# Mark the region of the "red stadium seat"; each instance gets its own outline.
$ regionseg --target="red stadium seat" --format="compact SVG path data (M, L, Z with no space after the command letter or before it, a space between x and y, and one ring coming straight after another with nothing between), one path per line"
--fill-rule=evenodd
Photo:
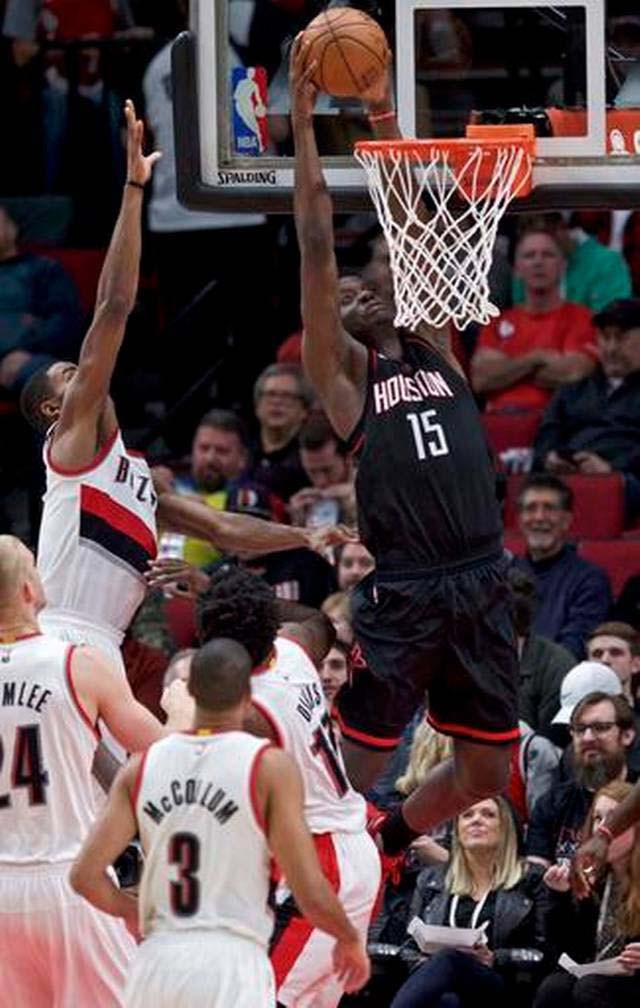
M174 639L177 649L193 647L196 641L196 610L194 600L190 598L174 597L165 600L165 613L169 630Z
M503 543L504 544L504 548L516 556L524 556L526 549L525 541L523 537L513 532L505 532Z
M83 312L87 314L92 313L95 303L98 280L107 249L77 248L71 248L38 243L29 243L27 247L30 251L55 260L63 267L75 283Z
M589 540L585 539L579 543L578 550L580 556L599 565L606 570L609 575L614 595L618 595L627 579L632 576L640 573L640 540Z
M624 518L624 484L620 474L614 473L597 476L573 475L562 478L572 489L575 497L574 510L574 518L571 533L574 538L595 539L611 539L619 537L622 533ZM508 476L504 516L505 528L512 530L518 527L517 498L521 484L526 477L522 475Z
M482 422L490 445L494 452L498 454L509 449L531 447L535 437L541 416L541 410L521 410L519 411L508 411L488 412L481 415Z

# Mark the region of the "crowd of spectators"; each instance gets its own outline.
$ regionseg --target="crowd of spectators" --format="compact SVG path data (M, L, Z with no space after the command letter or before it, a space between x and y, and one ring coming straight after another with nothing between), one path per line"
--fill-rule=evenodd
M612 851L609 873L590 905L576 906L567 890L567 861L609 803L621 801L640 764L640 274L603 236L613 230L602 218L552 214L523 221L512 243L512 290L499 318L480 331L467 331L457 345L492 440L494 418L530 416L529 440L492 443L498 472L514 503L511 582L521 667L521 741L514 747L508 796L474 805L436 835L416 840L388 884L382 911L372 930L376 969L365 1003L404 1008L494 1002L550 1008L556 1004L625 1006L640 995L640 956L627 948L640 936L640 840L628 835ZM123 173L118 113L126 93L139 99L155 142L164 151L148 202L145 270L114 392L131 441L147 450L160 475L180 493L199 497L209 506L307 526L356 522L356 465L318 407L300 369L295 240L290 222L253 214L192 213L177 204L172 150L169 40L184 24L184 4L7 1L0 4L3 20L2 75L17 130L0 172L0 528L35 544L41 486L39 447L16 408L23 382L44 362L76 356L87 309L87 264L102 246ZM265 556L223 556L206 543L164 532L159 553L184 563L173 587L151 590L127 637L124 652L133 689L157 713L162 692L175 677L186 678L196 639L195 596L222 562L243 564L266 580L279 597L324 609L336 626L337 640L318 670L329 703L359 660L350 624L349 592L374 566L363 544L353 541L327 557L301 549ZM356 230L361 269L354 268L355 249L345 249L340 305L344 325L386 354L402 352L392 325L388 255L371 216ZM416 712L388 769L368 797L386 809L419 784L429 768L448 756L447 741L425 725L423 708ZM624 578L606 562L620 536L603 541L604 567L585 557L573 531L580 524L581 478L601 477L600 488L588 484L603 510L610 506L615 475L622 481L620 533L626 537ZM426 958L405 929L416 915L427 923L483 926L487 942L467 952L444 949ZM556 967L562 951L582 960L620 956L626 975L577 979ZM40 232L31 225L34 200L55 226ZM75 251L76 277L62 267L61 247ZM66 215L62 245L51 242L61 215ZM85 48L69 45L83 36L93 39Z

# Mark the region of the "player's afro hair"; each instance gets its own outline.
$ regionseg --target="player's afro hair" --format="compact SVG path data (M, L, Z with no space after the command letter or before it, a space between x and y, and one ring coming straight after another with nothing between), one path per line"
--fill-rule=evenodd
M280 623L277 607L277 600L270 586L259 577L240 567L224 564L213 573L208 591L200 597L198 607L198 635L202 644L214 638L229 638L242 644L250 654L254 666L266 661L273 647Z

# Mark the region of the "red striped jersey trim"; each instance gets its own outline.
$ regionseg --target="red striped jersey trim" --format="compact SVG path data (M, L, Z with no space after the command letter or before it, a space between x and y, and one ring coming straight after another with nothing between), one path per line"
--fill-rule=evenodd
M254 816L259 827L262 832L266 833L266 822L263 811L260 807L257 791L257 775L264 755L270 748L275 748L271 742L266 742L264 746L256 753L251 766L249 780L249 788L250 800Z
M454 723L440 722L429 712L425 718L431 726L439 732L472 741L500 744L510 743L518 741L520 737L520 731L519 727L503 732L494 732Z
M82 485L80 491L80 507L82 512L103 520L113 529L126 535L140 546L152 557L156 556L157 548L156 539L152 532L138 516L127 508L120 504L103 491L89 485Z

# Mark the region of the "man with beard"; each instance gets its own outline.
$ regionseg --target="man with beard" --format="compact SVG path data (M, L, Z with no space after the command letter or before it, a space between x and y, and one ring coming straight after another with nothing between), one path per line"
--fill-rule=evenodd
M626 757L635 735L633 712L627 700L621 695L612 696L602 692L591 692L574 707L569 725L572 738L573 780L554 788L537 803L528 828L526 849L529 860L546 866L571 859L579 843L581 829L596 791L610 780L629 778Z

